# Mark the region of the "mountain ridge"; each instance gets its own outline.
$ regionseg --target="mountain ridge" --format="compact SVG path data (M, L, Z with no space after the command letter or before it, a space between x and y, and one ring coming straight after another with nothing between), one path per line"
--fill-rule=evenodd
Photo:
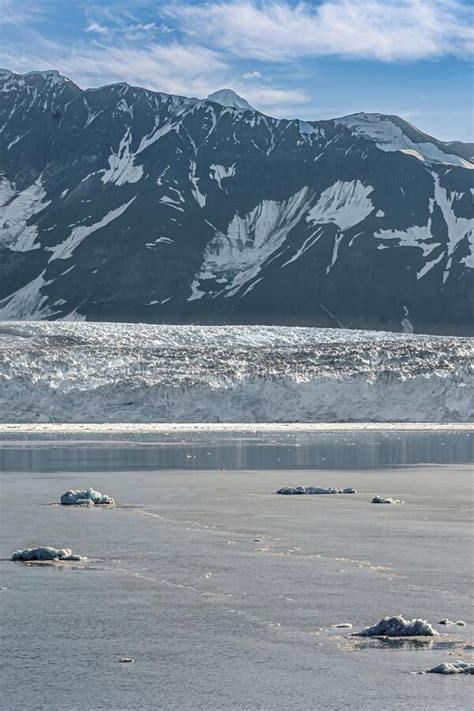
M473 274L472 167L466 157L470 144L437 141L398 117L362 113L325 121L278 120L261 113L119 84L83 90L53 70L23 75L0 72L0 301L0 318L86 318L92 320L141 320L154 322L291 323L471 334L474 320Z

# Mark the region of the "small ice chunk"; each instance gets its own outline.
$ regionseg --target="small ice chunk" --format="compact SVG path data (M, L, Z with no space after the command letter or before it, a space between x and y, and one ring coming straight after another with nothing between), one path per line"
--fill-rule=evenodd
M15 551L12 555L11 560L14 561L21 561L25 562L32 561L75 561L80 562L87 559L86 558L72 553L72 550L68 548L58 549L51 547L39 547L35 548L29 548Z
M119 660L120 663L133 663L134 661L134 659L133 658L125 657L121 657Z
M60 503L63 505L87 506L102 505L114 505L114 499L91 488L85 490L68 490L61 496Z
M386 617L381 620L375 625L371 627L367 627L357 634L359 636L383 636L396 637L419 636L435 636L439 634L426 620L420 619L415 619L409 620L405 619L401 616Z
M456 625L461 626L466 626L466 623L462 620L457 620L455 623Z
M334 628L345 628L352 629L352 624L350 623L338 623L331 626Z
M372 499L371 503L376 504L399 504L403 503L403 501L389 497L382 497L377 495Z
M285 495L299 495L340 494L352 494L357 493L355 489L351 487L347 488L338 488L332 487L328 488L309 486L310 487L300 486L295 487L282 487L275 493Z
M450 674L457 674L461 673L466 674L474 674L474 664L458 660L458 661L446 663L442 663L438 665L427 670L427 673Z
M460 626L464 626L467 624L462 620L452 621L447 618L446 618L442 620L437 624L448 625L452 625L454 624Z

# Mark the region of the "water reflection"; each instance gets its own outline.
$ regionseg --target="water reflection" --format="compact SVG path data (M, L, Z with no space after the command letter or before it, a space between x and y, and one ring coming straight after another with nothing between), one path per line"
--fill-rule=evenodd
M236 433L200 433L160 435L129 434L124 442L123 435L96 436L90 442L90 435L68 437L23 437L21 444L11 436L3 436L0 448L0 471L94 471L150 469L219 469L223 467L229 470L250 469L368 469L419 464L470 463L474 461L474 438L469 431L448 431L408 432L378 431L369 432L265 433L246 434Z
M461 642L455 640L447 641L436 641L432 638L424 638L420 637L414 638L408 638L398 637L394 638L384 637L373 637L362 640L358 640L357 645L357 649L379 648L397 650L443 650L445 651L457 649L464 649L465 645Z

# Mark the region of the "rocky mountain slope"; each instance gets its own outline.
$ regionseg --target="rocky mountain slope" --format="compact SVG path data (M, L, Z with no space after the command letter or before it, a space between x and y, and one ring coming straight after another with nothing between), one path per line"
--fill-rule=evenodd
M456 334L474 334L474 292L473 145L435 140L396 116L357 114L327 121L278 120L259 113L227 89L204 100L177 97L119 84L84 91L55 71L21 75L2 70L0 80L0 319L72 319L191 323L248 323L295 324Z

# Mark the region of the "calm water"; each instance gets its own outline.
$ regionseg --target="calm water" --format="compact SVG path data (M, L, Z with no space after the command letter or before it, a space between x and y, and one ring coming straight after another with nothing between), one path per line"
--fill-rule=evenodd
M436 431L325 433L260 433L252 435L225 433L194 433L183 435L127 435L126 442L123 435L96 437L92 442L90 436L58 437L24 437L19 444L17 435L2 436L0 440L0 471L88 471L184 469L189 470L215 470L224 467L231 470L300 469L374 469L404 465L423 464L464 464L474 462L474 433L453 430L441 432Z
M470 433L451 431L239 435L235 433L120 437L60 439L3 439L0 448L0 622L2 627L0 709L11 711L130 711L247 711L328 710L462 711L472 706L472 679L413 674L445 661L469 658L473 624L472 591L472 470L474 438ZM332 628L335 623L350 622L356 631L390 613L436 621L446 618L466 620L466 627L442 628L434 643L415 645L385 645L350 637L350 631ZM9 561L13 549L36 545L66 546L89 558L87 565L27 566ZM116 509L82 509L52 505L67 488L91 485L118 500ZM282 485L301 483L356 487L359 493L347 496L280 497L273 492ZM402 498L403 506L375 506L369 502L375 493ZM134 657L134 664L120 664L120 657Z

